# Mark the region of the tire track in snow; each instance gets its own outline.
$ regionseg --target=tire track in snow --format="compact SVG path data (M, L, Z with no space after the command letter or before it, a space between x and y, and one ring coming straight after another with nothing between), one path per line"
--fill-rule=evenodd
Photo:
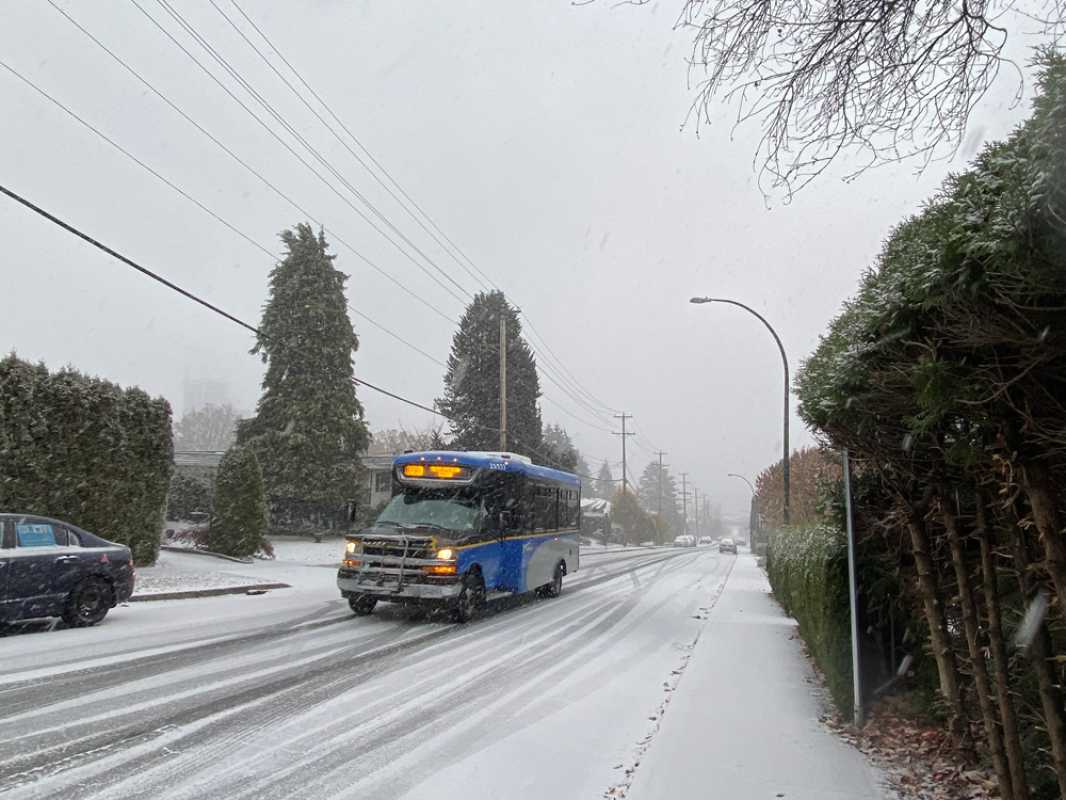
M326 702L333 693L342 692L353 677L358 681L370 676L384 659L395 661L461 629L450 626L368 653L365 641L330 657L328 648L318 648L328 656L326 663L291 675L283 675L266 683L243 688L233 687L212 695L210 683L206 688L209 694L190 706L171 710L162 716L115 727L113 716L106 728L78 741L65 741L63 746L46 754L37 753L0 763L0 792L14 788L9 779L18 775L25 777L59 773L84 763L90 756L107 753L103 761L121 760L122 749L135 748L164 732L180 749L182 738L168 735L184 726L202 727L197 723L228 709L248 706L253 710L269 704L273 708L261 727L246 727L247 719L221 721L198 731L199 743L213 735L212 728L246 728L256 731L300 708L300 702L274 705L280 694L297 694L317 684L326 695L318 702ZM173 670L200 661L205 654L216 661L260 643L271 644L294 633L328 627L350 619L346 616L308 624L298 622L257 631L246 636L232 637L197 648L134 660L119 671L128 678L130 674L150 675L158 668ZM585 591L633 572L660 564L681 554L640 554L641 558L628 559L624 569L576 582L564 597L583 596ZM87 675L108 674L106 667L68 672L60 687L68 693L77 691L79 678L84 683ZM165 673L154 677L165 689L159 695L157 706L165 707L175 704ZM79 790L59 792L65 797L86 796L101 788L100 782L90 781L93 790L87 793ZM500 617L497 623L491 615L490 624L506 628L514 625L510 617ZM484 627L476 624L465 628L467 635L477 636ZM394 638L404 635L402 627L381 635ZM363 662L364 668L352 676L351 667ZM518 629L522 638L529 639L529 628ZM347 671L338 677L337 669ZM80 724L76 717L71 724Z
M285 770L277 770L272 757L287 748L298 749L305 740L318 748L321 741L328 741L333 746L345 737L356 735L361 739L380 742L382 735L379 729L385 724L411 717L411 710L442 685L455 685L459 676L466 679L465 687L497 669L497 662L482 662L480 672L471 676L462 658L461 646L476 650L483 647L483 640L490 629L476 624L463 629L465 640L449 640L432 648L443 651L417 665L424 674L421 683L406 682L398 693L402 695L414 694L415 698L405 697L396 698L396 692L379 698L373 705L333 717L327 724L316 727L303 718L292 719L271 733L288 743L283 747L266 748L241 768L252 774L232 782L211 788L221 797L231 797L242 788L252 785L256 796L270 795L275 784L291 771L303 771L308 762L299 762ZM594 596L582 599L578 608L558 608L565 615L561 618L528 609L537 637L530 639L530 626L515 628L513 616L495 619L491 627L501 630L503 636L521 637L528 650L546 638L557 636L559 624L584 625L608 612L613 601ZM206 758L203 750L199 749L190 754L190 759L201 766ZM344 706L359 705L359 696L343 695ZM207 759L228 758L233 751L223 748ZM266 777L267 788L260 788L259 783L272 765L276 770ZM295 738L286 738L286 728L296 728ZM406 675L414 670L410 665L398 663ZM493 641L497 647L509 651L509 646L498 640ZM445 703L438 691L434 703ZM345 750L345 760L350 759L351 748ZM376 686L369 685L366 692L376 692ZM295 782L301 787L306 781L300 777ZM387 671L391 665L378 665L381 670ZM468 693L469 688L461 688L459 693ZM227 765L226 771L232 775L233 769ZM149 789L143 796L154 796ZM277 797L289 796L280 791Z
M552 700L551 692L560 685L573 670L571 664L591 648L603 663L596 671L570 687L570 694L582 695L602 688L605 682L627 670L635 668L637 659L629 658L621 669L610 656L612 648L676 598L668 596L642 608L637 604L616 627L599 633L597 639L568 652L548 669L542 671L531 681L495 698L489 706L476 716L438 731L421 741L398 743L380 777L366 781L357 781L335 793L334 799L350 797L372 797L376 800L388 800L401 797L408 791L438 773L441 764L479 752L500 740L499 725L511 736L534 725L567 706L567 700ZM629 594L635 604L643 600L637 591ZM698 559L688 559L690 564Z
M349 689L365 687L368 693L374 692L373 679L403 665L404 652L387 661L370 664L357 673L336 673L333 678L309 687L306 682L290 687L299 705L323 708L329 718L328 724L308 727L306 715L294 715L291 708L272 703L249 708L236 726L228 719L197 732L195 736L173 741L170 748L180 756L172 760L162 758L159 753L141 755L133 762L121 762L121 772L136 776L116 783L103 796L157 798L170 787L167 797L232 797L265 776L270 783L283 771L278 762L285 755L301 757L352 728L366 730L372 738L375 734L372 725L389 717L404 716L405 700L396 698L396 692L380 697L372 705L361 706L348 696ZM247 741L267 729L271 735L270 744L257 748L247 746ZM421 696L439 680L427 675L425 686L412 689ZM343 699L345 708L355 706L342 714L329 714L339 697ZM175 778L186 782L177 793L173 789ZM260 750L250 758L241 748ZM216 773L212 773L210 767L221 760ZM58 797L82 796L76 793L54 795ZM289 738L289 728L296 728L296 735ZM239 755L238 764L230 763ZM419 701L408 698L406 704ZM297 769L306 762L297 761ZM198 776L187 780L194 771Z

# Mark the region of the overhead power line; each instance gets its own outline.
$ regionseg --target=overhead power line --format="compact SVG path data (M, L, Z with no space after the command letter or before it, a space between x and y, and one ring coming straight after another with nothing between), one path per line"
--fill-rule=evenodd
M347 142L292 83L289 79L282 74L262 51L214 0L208 0L215 9L294 95L323 125L340 144L397 203L424 232L468 274L483 289L491 286L486 277L476 273L453 253L438 236L371 167ZM337 117L248 16L237 3L233 2L234 7L270 48L281 60L335 121ZM379 170L385 171L346 127L348 133ZM386 173L390 180L396 182Z
M376 230L381 233L374 222L346 196L338 189L253 110L245 103L222 81L150 14L135 0L129 1L159 30L250 116L273 138L278 142L322 183L353 211ZM458 296L438 278L430 272L421 264L393 242L393 244L427 276L460 302L465 302L464 298ZM326 166L327 171L333 170L326 161L319 156L319 160Z
M0 192L38 215L156 282L234 323L264 340L270 341L257 327L224 310L215 304L176 284L154 271L124 255L56 216L5 186L0 185ZM353 377L352 381L391 398L455 423L455 419L437 409L410 399L360 378ZM549 456L529 444L516 440L519 445L534 455L550 460ZM491 426L479 425L483 430L499 432ZM593 476L575 473L588 480L597 480Z
M585 404L597 409L599 414L613 415L617 410L605 403L583 387L577 379L566 366L562 359L557 356L545 339L534 326L531 320L527 314L524 319L530 331L539 341L556 366L558 371L565 375L564 379L572 386L575 391L586 398Z
M184 198L195 205L215 220L275 261L278 255L237 227L133 154L16 70L0 60L0 66L52 103L119 152ZM444 367L443 362L359 310L348 304L348 309L371 324L416 352Z
M398 281L391 275L380 268L348 243L345 239L335 232L326 228L320 221L316 220L315 216L285 193L254 168L242 159L231 149L197 122L162 92L143 77L140 73L104 44L95 36L63 9L56 5L53 0L48 0L54 9L115 61L196 129L218 147L229 157L258 179L273 192L294 208L327 231L333 238L359 258L431 310L451 322L457 323L438 308L424 299L408 287ZM608 418L601 409L609 407L581 386L573 375L566 367L535 328L531 320L527 318L527 324L531 331L540 341L543 347L551 357L551 361L543 352L539 365L545 378L556 386L568 397L593 416L609 422ZM104 134L46 92L8 66L9 71L40 94L66 112L73 118L140 166L148 171L172 189L196 205L222 224L271 257L277 257L268 248L257 242L207 207L143 162L138 159ZM134 0L134 4L176 45L184 52L206 73L255 119L262 125L295 156L322 181L326 182L323 177L279 137L253 112L223 84L194 56L171 36L169 32L164 28ZM265 102L257 92L229 67L228 62L221 58L207 42L194 31L187 28L187 32L194 36L201 44L235 76L260 102L269 111L294 135L310 149L303 138ZM349 305L349 310L388 335L439 366L446 367L445 363L391 330L363 312ZM608 433L610 429L584 418L568 409L560 403L545 395L544 399L553 404L566 414L577 421L593 429ZM389 179L394 182L399 190L408 198L413 205L418 206L389 174ZM162 0L159 0L160 4L167 8L172 15L181 16ZM338 118L338 122L361 147L363 146ZM369 152L363 148L367 152L368 156L380 168L385 171ZM316 114L323 124L327 124L320 115ZM330 114L336 118L332 109L328 109ZM359 162L372 173L363 161ZM182 17L178 24L186 24ZM337 133L330 128L331 133L336 137ZM302 78L293 70L300 80L305 83ZM243 11L237 6L239 11L247 18ZM226 17L230 24L234 24L230 18ZM327 183L328 186L336 193L335 189ZM271 44L272 49L278 52L276 48ZM248 39L238 30L244 39ZM279 51L279 57L285 60ZM375 179L381 181L378 177L374 175ZM260 51L260 57L265 58ZM441 230L441 236L446 236ZM225 17L224 12L218 9ZM250 24L254 25L249 18ZM489 279L481 273L488 281ZM314 94L313 89L309 90ZM284 78L279 73L279 77ZM410 209L405 209L410 213ZM552 367L553 362L556 366Z
M249 237L195 198L190 195L167 178L119 144L50 94L27 78L4 61L0 60L0 66L28 87L60 109L117 151L132 161L233 232L264 253L272 259L276 259L277 255Z
M243 168L259 180L276 195L309 220L321 228L333 239L368 266L432 312L449 322L456 323L454 319L367 257L338 233L327 226L315 215L278 187L194 119L153 84L143 77L139 72L52 0L48 0L50 5L85 36L181 117ZM20 76L23 81L29 83L28 79Z
M166 0L156 0L157 4L162 8L269 114L292 136L328 171L383 223L440 275L440 279L428 271L408 252L359 209L353 208L368 224L407 258L459 302L465 303L470 294L451 274L444 270L402 232L363 194L274 107L190 22ZM459 294L450 288L447 283L452 284Z
M215 0L209 0L212 6L241 37L268 67L351 155L389 194L432 239L473 277L480 276L489 285L499 290L498 286L456 245L397 181L295 67L292 63L235 0L230 1L243 18L334 121L366 156L366 160L353 150L336 131L253 42ZM602 416L607 423L616 409L605 403L584 387L526 317L531 332L541 343L540 364L547 374L549 364L555 364L556 376L548 376L562 391L595 416ZM366 162L370 161L411 205L405 205L387 183ZM423 223L419 215L454 249L454 254ZM162 5L170 6L165 0L156 0ZM537 348L531 342L530 346L537 352ZM477 272L476 276L465 264ZM461 261L455 254L462 256Z
M235 0L231 0L232 4L279 58L297 78L301 84L326 110L331 117L348 135L374 165L429 224L493 289L501 290L436 223L433 219L406 191L355 134L334 111L331 107L305 79L295 67L274 44L265 33L238 4Z
M260 334L257 328L214 304L183 288L120 253L50 213L4 186L0 184L0 192L70 233L120 261L133 269L174 291L253 333Z
M184 198L195 205L218 222L272 259L278 258L270 249L241 230L104 133L53 96L1 60L0 66L54 105L95 135ZM363 312L348 304L349 310L386 334L439 366L446 368L445 362L435 357ZM295 206L294 202L253 169L244 164L236 155L232 156L269 186ZM600 426L587 422L549 398L545 398L562 409L566 413L592 427L603 430ZM228 150L223 144L197 125L200 130L222 148ZM175 107L182 116L187 116ZM197 124L186 117L193 125Z

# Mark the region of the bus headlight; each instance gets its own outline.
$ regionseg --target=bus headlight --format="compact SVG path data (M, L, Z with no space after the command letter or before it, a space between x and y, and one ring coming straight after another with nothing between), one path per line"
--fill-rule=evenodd
M449 561L454 560L455 554L452 548L446 548L448 547L437 550L436 557L439 560Z
M362 552L362 541L348 540L346 544L346 555L351 556Z

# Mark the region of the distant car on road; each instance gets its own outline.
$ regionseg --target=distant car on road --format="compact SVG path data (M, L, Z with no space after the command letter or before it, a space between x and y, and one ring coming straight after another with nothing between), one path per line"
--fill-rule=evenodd
M24 619L59 616L69 625L75 627L91 626L101 621L112 607L130 598L134 583L134 568L130 548L106 540L66 522L40 516L0 513L0 623Z
M699 538L698 545L702 546L705 545L714 545L714 539L709 536L704 536Z
M684 534L676 537L673 542L673 546L678 547L696 547L696 540L694 536Z
M723 538L719 543L719 553L727 553L737 554L737 546L734 540L730 538Z

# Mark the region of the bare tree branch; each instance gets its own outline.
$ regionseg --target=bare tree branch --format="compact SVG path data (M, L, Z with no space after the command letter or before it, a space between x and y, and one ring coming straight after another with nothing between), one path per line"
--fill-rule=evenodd
M845 178L852 179L871 167L907 159L919 159L921 169L937 158L953 156L962 141L970 115L1006 64L1018 73L1014 102L1021 100L1022 70L1004 54L1009 32L1003 21L1035 23L1044 41L1059 42L1066 27L1066 0L1047 0L1024 10L1015 8L1016 0L772 0L686 0L675 27L694 34L688 72L695 95L685 122L699 128L712 122L716 102L736 103L734 127L757 120L763 129L752 159L764 192L783 191L789 196L823 173L844 152L858 157L861 165ZM628 0L627 4L642 5L645 0ZM577 6L594 0L575 0Z

